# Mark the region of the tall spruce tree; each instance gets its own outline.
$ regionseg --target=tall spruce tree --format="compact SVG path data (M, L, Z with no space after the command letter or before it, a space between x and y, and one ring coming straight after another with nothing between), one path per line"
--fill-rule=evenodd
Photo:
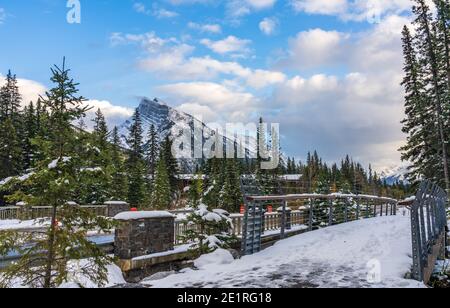
M127 196L127 177L124 168L124 162L122 146L121 141L119 134L118 128L114 127L111 138L111 170L111 178L110 196L111 200L117 201L121 201L126 200Z
M434 118L436 125L435 133L438 137L438 142L436 146L441 163L435 171L441 175L443 180L437 182L444 185L450 194L450 181L448 163L448 135L446 135L444 106L445 104L444 88L443 84L446 80L442 80L440 72L439 52L436 47L436 36L433 32L433 17L429 7L425 0L413 0L414 4L413 8L413 12L416 16L414 23L416 27L416 37L417 47L422 56L421 64L426 74L429 81L428 88L428 98L434 109Z
M151 198L151 205L153 209L167 210L170 209L171 201L172 201L171 194L172 194L167 166L166 165L163 155L158 161L155 176Z
M146 206L143 204L145 197L144 187L145 179L145 166L143 158L144 153L143 150L143 134L141 117L138 109L137 108L134 114L132 123L129 129L129 135L127 139L127 143L129 148L129 153L126 165L128 176L128 202L134 207L141 207Z
M81 169L84 165L77 149L78 140L77 132L72 128L72 123L81 117L88 109L84 105L84 98L78 95L77 84L71 79L63 61L62 67L55 66L52 71L51 81L55 84L53 88L48 91L42 101L49 113L48 139L40 139L37 145L45 158L37 163L36 168L26 176L24 181L20 181L20 186L9 198L14 201L23 201L29 206L51 206L52 210L49 227L44 234L30 233L20 234L16 232L0 232L0 255L15 250L19 251L23 257L3 271L0 280L0 286L9 286L14 279L20 277L25 285L49 288L57 286L67 281L74 272L74 268L70 266L70 262L78 262L83 258L90 257L90 262L83 267L82 271L87 277L100 284L105 283L107 275L107 265L111 263L112 259L104 254L101 249L86 238L88 230L106 231L114 226L108 219L96 216L72 204L71 201L76 201ZM24 242L33 243L33 245L23 245Z
M152 179L153 177L154 179L155 174L159 151L159 139L154 125L152 124L149 129L148 135L148 139L146 147L146 153L145 157L148 169L148 172Z

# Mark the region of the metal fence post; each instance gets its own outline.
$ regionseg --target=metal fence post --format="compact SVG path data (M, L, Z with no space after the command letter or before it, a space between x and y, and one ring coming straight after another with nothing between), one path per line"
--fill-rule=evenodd
M329 210L329 226L332 226L333 224L333 199L330 199L329 204L330 209Z
M360 202L357 202L357 207L356 216L356 220L359 220L360 212ZM360 198L359 200L361 200Z
M348 200L346 197L345 202L345 206L344 210L345 212L344 211L345 218L344 216L345 222L348 222Z
M285 200L283 200L282 210L282 214L281 221L282 221L281 225L281 229L280 238L283 239L285 238L286 220L286 215L287 201Z
M309 221L309 228L311 232L313 229L313 223L314 213L313 215L314 207L314 199L310 199L310 204Z

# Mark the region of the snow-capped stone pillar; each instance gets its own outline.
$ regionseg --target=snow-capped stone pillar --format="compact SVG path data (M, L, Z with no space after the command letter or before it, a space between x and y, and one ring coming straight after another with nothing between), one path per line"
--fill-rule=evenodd
M130 207L128 203L121 201L107 201L109 202L105 202L105 204L107 208L107 216L110 217L114 217L118 214L124 212L126 212L130 210Z
M147 212L144 211L140 212L123 212L118 214L113 218L121 223L116 229L115 236L115 256L122 260L127 260L156 253L173 250L174 246L175 230L174 226L175 220L175 216L166 211L153 211Z

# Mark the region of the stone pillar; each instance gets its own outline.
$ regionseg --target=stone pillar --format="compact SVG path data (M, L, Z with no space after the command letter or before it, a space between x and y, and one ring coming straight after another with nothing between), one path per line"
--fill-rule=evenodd
M106 208L107 217L114 217L118 214L124 212L126 212L130 210L130 207L128 203L120 201L107 201L109 202L105 202L107 209Z
M127 260L152 254L162 252L173 250L175 234L174 228L175 216L168 212L160 211L152 212L122 212L113 218L120 222L120 226L116 228L115 237L115 256L122 260Z

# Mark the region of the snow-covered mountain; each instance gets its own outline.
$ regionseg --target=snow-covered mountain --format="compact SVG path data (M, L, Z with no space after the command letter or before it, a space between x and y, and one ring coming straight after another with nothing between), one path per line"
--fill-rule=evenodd
M406 176L408 173L408 168L410 167L410 163L405 162L399 165L388 168L382 171L380 175L381 178L386 181L388 185L392 185L401 182L408 183Z
M188 129L192 132L194 131L194 127L199 128L203 131L202 144L209 136L214 135L214 131L203 123L191 115L188 114L171 107L161 100L156 98L152 100L147 98L142 98L138 107L142 120L144 136L144 140L147 141L148 132L151 125L154 125L158 133L160 140L164 139L167 136L174 138L180 134L181 129ZM132 123L132 119L129 119L119 127L119 131L124 144L128 134L128 130ZM183 166L188 169L194 165L192 160L184 160ZM234 143L228 138L221 136L218 138L222 138L225 150L227 143L232 144ZM253 151L246 149L244 150L247 155ZM194 135L194 141L199 141L197 136Z

